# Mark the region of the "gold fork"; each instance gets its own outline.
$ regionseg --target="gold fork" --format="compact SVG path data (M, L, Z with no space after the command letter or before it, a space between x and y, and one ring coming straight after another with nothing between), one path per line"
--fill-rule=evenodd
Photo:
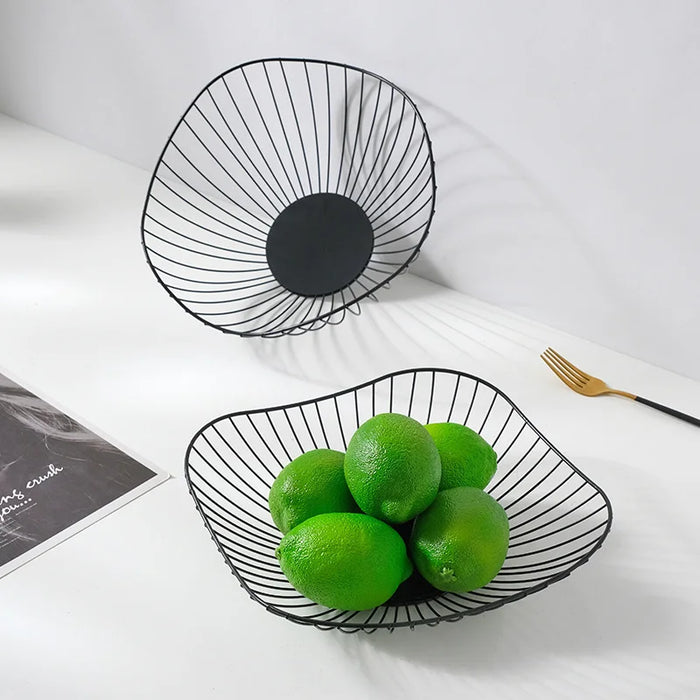
M561 355L551 348L547 348L541 357L554 373L570 388L576 392L585 396L597 396L607 394L616 394L636 401L700 427L700 419L631 393L610 388L604 381L581 370Z

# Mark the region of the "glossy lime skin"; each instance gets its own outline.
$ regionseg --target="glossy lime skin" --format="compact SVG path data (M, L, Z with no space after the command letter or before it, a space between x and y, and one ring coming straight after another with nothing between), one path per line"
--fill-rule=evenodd
M282 570L294 588L312 601L331 608L357 611L373 608L386 602L394 593L400 584L412 574L413 567L408 557L405 543L398 533L388 524L362 513L328 513L315 516L303 522L285 535L275 553Z
M417 570L427 581L440 590L454 592L466 592L477 589L489 583L499 572L507 555L509 540L509 526L507 514L501 505L487 493L477 487L458 487L440 492L429 508L416 519L410 541L410 553Z

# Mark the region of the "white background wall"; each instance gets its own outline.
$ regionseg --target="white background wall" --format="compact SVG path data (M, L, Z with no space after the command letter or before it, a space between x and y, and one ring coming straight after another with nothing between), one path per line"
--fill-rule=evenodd
M676 0L507 1L325 0L100 0L0 0L0 111L151 170L174 123L201 87L213 76L243 61L266 56L305 56L345 61L385 75L419 99L435 144L439 188L436 220L415 271L468 293L676 371L700 378L700 282L696 271L700 262L700 2Z

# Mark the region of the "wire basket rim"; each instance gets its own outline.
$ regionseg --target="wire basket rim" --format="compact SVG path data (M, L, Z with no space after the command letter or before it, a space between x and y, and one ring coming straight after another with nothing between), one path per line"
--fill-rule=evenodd
M585 564L602 545L611 530L613 518L612 505L605 491L595 482L578 468L556 447L546 437L505 393L489 381L467 372L445 368L418 367L394 371L351 387L319 397L261 409L247 410L224 414L210 421L199 429L191 439L185 454L185 479L191 496L209 534L241 586L251 598L260 604L269 612L298 624L325 629L337 629L350 632L364 631L368 633L381 629L413 628L417 626L435 626L441 622L455 621L501 607L544 589L550 585L567 577L576 569ZM203 432L219 421L245 415L249 416L313 404L332 399L370 387L388 379L408 374L418 375L422 373L448 374L473 380L490 388L508 402L516 412L544 443L561 456L563 461L603 498L607 514L605 529L585 555L576 559L572 565L538 584L493 602L483 604L478 607L452 614L420 619L389 622L384 622L384 618L378 623L344 622L335 625L332 620L318 622L310 618L282 611L259 597L247 584L222 548L200 506L199 498L196 496L190 474L190 455L195 443Z
M228 335L236 335L240 337L276 337L304 328L318 321L328 319L344 310L359 306L359 302L367 298L374 298L374 293L405 271L418 256L419 252L429 233L436 207L437 187L435 173L435 162L431 139L426 123L414 100L401 88L391 81L370 70L337 61L314 58L292 57L270 57L246 61L222 72L207 83L190 102L176 123L165 142L151 174L141 215L141 245L149 267L159 283L173 300L187 313L205 325ZM146 243L145 227L147 210L158 168L173 138L191 109L203 94L216 82L232 72L254 65L277 62L317 64L347 69L367 75L389 86L403 97L413 109L425 135L430 171L431 193L431 205L421 238L414 246L412 254L394 271L386 276L378 283L336 308L289 326L266 333L253 331L241 332L212 323L191 310L176 296L162 279L151 259Z

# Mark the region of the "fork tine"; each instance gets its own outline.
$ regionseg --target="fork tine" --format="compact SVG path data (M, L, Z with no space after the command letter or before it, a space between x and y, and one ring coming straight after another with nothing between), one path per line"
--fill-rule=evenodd
M571 370L575 373L578 373L584 381L589 380L592 378L592 376L581 370L557 352L551 347L547 349Z
M580 387L572 382L569 378L560 371L557 366L553 364L549 357L544 354L540 355L543 360L550 368L567 386L575 391L579 391Z
M571 381L579 386L583 386L588 380L580 378L576 373L569 369L567 365L559 360L557 356L545 350L545 354L565 375L569 377Z

